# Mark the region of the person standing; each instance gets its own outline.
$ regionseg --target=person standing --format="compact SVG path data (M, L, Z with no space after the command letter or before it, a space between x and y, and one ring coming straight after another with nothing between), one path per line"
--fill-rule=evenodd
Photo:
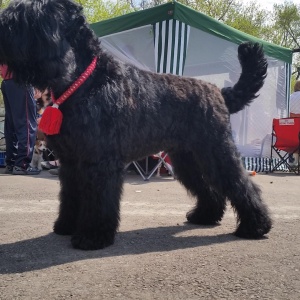
M300 117L300 81L296 81L295 85L294 86L294 92L291 94L290 99L290 117Z
M294 91L290 96L290 117L293 118L299 118L300 116L300 81L296 81L295 85L294 86ZM292 165L298 165L297 153L292 153L290 154L289 155L289 164Z
M0 74L3 80L1 84L1 90L3 95L5 111L5 117L4 132L6 143L6 173L11 173L15 175L36 175L40 173L39 170L30 166L33 153L33 149L36 138L37 125L36 116L36 102L34 98L34 89L30 87L24 87L19 85L11 78L6 65L0 65Z

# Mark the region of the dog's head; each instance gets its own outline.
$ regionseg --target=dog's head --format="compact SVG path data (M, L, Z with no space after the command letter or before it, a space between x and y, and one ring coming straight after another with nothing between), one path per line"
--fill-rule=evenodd
M89 63L93 54L87 39L97 40L91 30L89 29L82 11L82 7L70 0L16 0L11 2L9 6L0 13L0 64L4 64L8 65L8 70L12 75L14 80L21 84L30 84L42 90L49 86L59 86L61 82L67 84L73 81L74 72L78 66L78 51L75 50L81 43L81 47L87 47L87 51L83 55Z
M36 152L40 154L41 153L47 149L46 144L46 142L42 140L36 140L35 145L34 147Z

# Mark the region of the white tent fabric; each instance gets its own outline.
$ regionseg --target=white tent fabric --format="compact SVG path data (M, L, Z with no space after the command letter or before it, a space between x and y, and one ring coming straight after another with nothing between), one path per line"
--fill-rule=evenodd
M153 30L151 25L147 25L145 26L123 32L109 35L100 39L102 47L107 50L117 58L122 61L128 63L132 64L141 69L156 72L156 68L154 51Z

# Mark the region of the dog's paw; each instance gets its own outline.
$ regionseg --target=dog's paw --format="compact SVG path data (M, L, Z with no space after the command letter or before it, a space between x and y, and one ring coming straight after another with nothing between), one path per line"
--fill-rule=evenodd
M272 223L271 220L267 219L266 218L265 222L260 223L259 225L250 223L251 224L242 223L240 224L234 234L235 236L246 239L259 239L261 238L270 231L272 227Z
M198 225L218 225L221 218L220 216L209 216L208 214L204 214L201 210L195 209L193 209L186 214L187 221L190 223Z
M72 246L77 249L86 250L95 250L102 249L111 245L115 242L114 241L115 234L111 234L105 233L107 234L100 235L98 234L94 236L93 237L89 235L89 236L77 234L74 234L71 239Z
M68 223L57 220L54 224L53 229L54 233L58 234L59 235L72 235L75 230L71 225L72 224Z

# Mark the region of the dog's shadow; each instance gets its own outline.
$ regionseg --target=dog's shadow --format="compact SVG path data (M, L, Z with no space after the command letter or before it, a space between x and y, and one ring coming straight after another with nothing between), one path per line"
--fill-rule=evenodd
M155 252L165 252L174 250L208 246L208 245L231 242L240 239L230 234L224 234L208 236L175 236L181 233L187 235L189 230L199 229L199 226L185 225L179 226L150 228L117 233L115 244L102 250L90 251L84 251L71 248L70 236L60 236L52 233L39 237L7 244L0 245L0 258L1 256L0 274L9 274L26 272L35 270L39 270L63 264L82 260L127 255L132 255Z

